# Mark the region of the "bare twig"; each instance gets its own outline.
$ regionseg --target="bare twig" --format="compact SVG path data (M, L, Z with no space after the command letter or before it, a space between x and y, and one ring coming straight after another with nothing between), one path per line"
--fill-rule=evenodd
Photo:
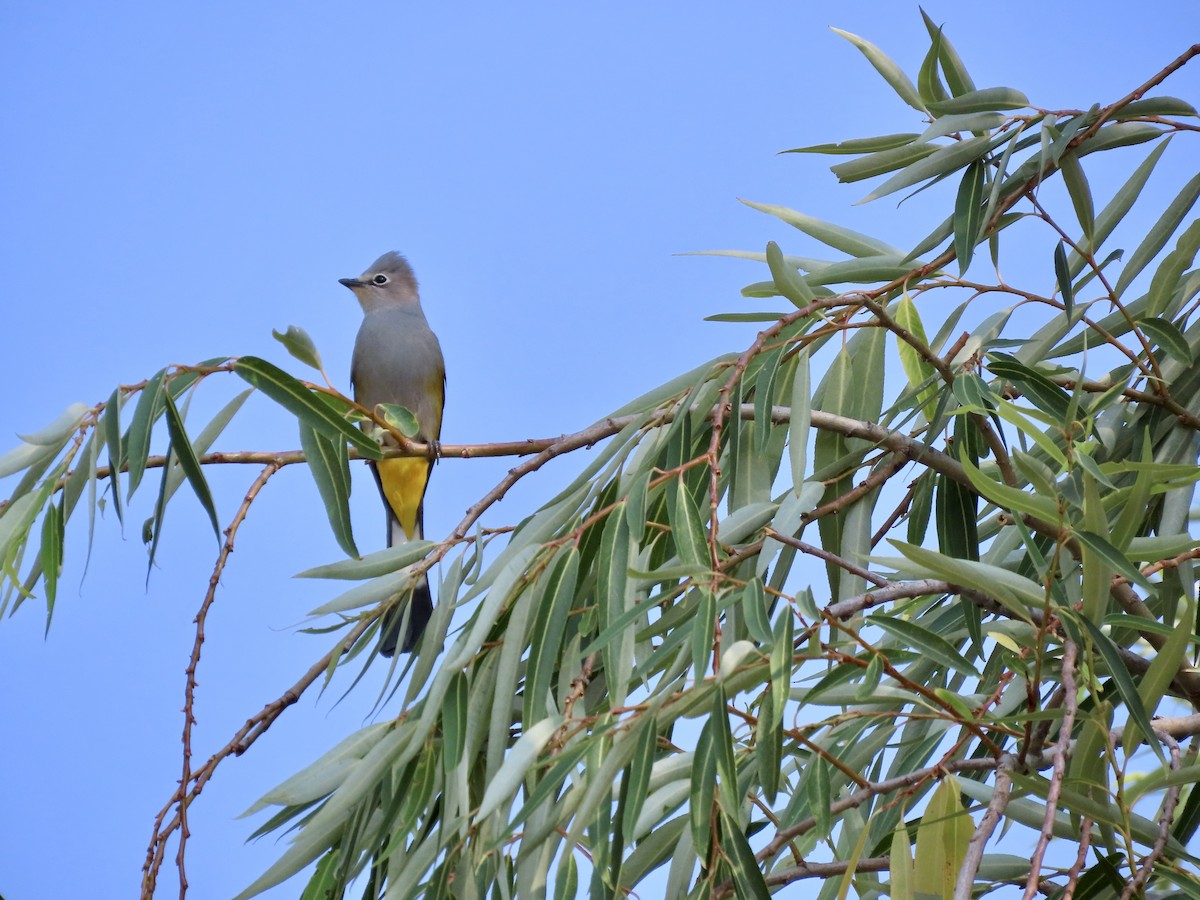
M237 531L249 512L251 505L266 483L280 469L276 463L269 463L252 484L225 532L226 537L213 570L205 596L194 620L196 627L194 642L186 673L184 715L181 787L191 783L192 729L196 721L194 713L194 697L196 685L196 673L205 637L205 625L207 614L215 598L220 579L230 555L233 551ZM178 805L179 835L176 857L176 867L179 873L180 895L181 900L186 896L188 885L185 868L185 847L190 834L187 816L188 805L186 795L181 795Z
M1024 893L1024 900L1030 900L1038 892L1041 864L1048 845L1053 836L1053 826L1058 800L1066 775L1066 763L1071 741L1074 718L1077 708L1076 684L1073 676L1078 648L1069 637L1065 641L1061 667L1064 703L1064 713L1055 747L1052 753L1053 765L1046 800L1046 808L1041 832L1031 860L1031 867Z
M1134 877L1126 885L1121 896L1121 900L1128 900L1141 892L1153 873L1155 863L1160 859L1165 852L1171 833L1175 810L1182 788L1180 784L1170 784L1165 792L1159 818L1159 830L1153 845L1142 861ZM1155 728L1155 736L1168 746L1171 758L1170 766L1173 772L1181 768L1181 755L1178 743L1171 735Z
M1016 764L1015 758L1006 753L1001 755L996 771L994 790L984 815L968 843L967 853L959 870L955 887L954 900L970 900L975 877L983 858L984 849L994 830L1004 813L1011 795L1012 781L1012 771Z
M200 794L222 761L232 755L239 756L247 750L261 737L287 708L296 703L308 688L327 671L334 658L342 655L357 641L383 612L382 608L366 615L349 630L321 659L316 662L289 688L244 723L225 745L191 774L191 787L180 785L155 818L153 832L143 869L141 897L146 900L153 897L157 876L169 837L181 826L178 813L168 822L166 818L172 808L181 802L189 804Z

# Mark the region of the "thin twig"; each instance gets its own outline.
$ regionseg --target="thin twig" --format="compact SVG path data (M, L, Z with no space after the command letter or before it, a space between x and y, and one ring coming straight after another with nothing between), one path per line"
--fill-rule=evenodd
M1006 753L1001 755L997 766L993 794L988 804L984 815L968 843L967 853L959 870L954 891L954 900L970 900L975 877L981 863L986 845L1007 807L1011 795L1012 781L1012 772L1016 764L1015 758Z
M252 484L225 532L226 537L215 564L204 599L194 619L196 628L193 646L186 672L184 715L181 787L191 783L192 729L196 721L194 713L194 698L196 686L196 673L205 637L205 625L208 612L215 598L220 579L230 555L233 551L237 531L249 512L251 505L267 482L280 469L276 463L269 463ZM181 796L178 804L179 836L176 859L180 888L180 900L186 896L188 884L185 869L185 847L190 834L187 816L188 803L185 796Z
M1022 900L1030 900L1039 890L1041 864L1048 845L1053 836L1053 826L1059 796L1066 777L1066 763L1071 741L1074 719L1077 708L1077 695L1074 670L1078 648L1070 638L1065 638L1061 672L1064 700L1064 712L1057 741L1053 753L1053 765L1046 798L1046 807L1041 832L1031 860L1031 867Z
M165 820L170 810L182 801L189 804L200 794L222 761L232 755L239 756L251 747L271 726L286 709L297 702L307 689L327 671L334 658L343 654L360 638L382 613L382 608L374 614L367 614L357 623L319 660L315 663L290 687L244 723L225 745L208 759L205 764L192 773L192 787L180 785L157 815L143 870L141 898L147 900L153 897L157 875L162 862L167 841L180 824L178 812L170 821Z

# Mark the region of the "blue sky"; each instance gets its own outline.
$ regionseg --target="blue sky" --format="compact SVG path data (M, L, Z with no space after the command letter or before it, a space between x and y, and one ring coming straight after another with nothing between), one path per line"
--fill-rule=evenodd
M891 200L854 208L863 186L838 187L820 157L775 155L786 147L921 128L855 49L827 29L832 24L877 42L914 76L928 43L915 5L875 0L830 6L794 3L533 4L9 3L0 8L0 205L0 280L5 290L0 452L77 400L93 403L170 363L255 353L300 371L269 334L292 323L308 329L343 388L359 310L338 282L390 248L407 253L421 280L426 312L444 347L449 377L443 440L468 443L554 435L582 427L668 377L752 340L753 326L703 323L705 314L754 308L737 290L765 276L752 263L673 255L709 248L815 250L805 237L734 199L779 203L910 246L944 215L946 195L896 209ZM37 601L0 625L0 793L8 812L0 829L0 894L12 900L53 896L129 896L135 889L152 819L178 778L183 672L215 548L200 507L182 493L170 509L158 563L147 588L138 524L150 514L155 487L142 488L123 535L112 518L102 521L84 579L85 521L70 524L64 586L49 636ZM277 475L245 524L211 618L201 666L195 753L202 760L323 653L325 642L294 630L328 589L289 576L340 555L305 471ZM1014 85L1045 108L1115 100L1177 56L1196 35L1195 11L1183 2L1008 2L1003 8L931 0L926 9L947 31L980 86ZM188 870L195 898L230 896L251 881L279 851L270 840L244 845L256 822L233 819L263 792L365 722L375 696L340 697L338 684L322 699L307 696L244 757L227 762L193 808ZM511 466L511 461L443 462L427 499L427 532L439 537ZM294 423L255 398L220 444L227 449L296 447ZM567 459L509 495L487 524L515 523L579 464ZM364 470L352 502L360 548L375 549L383 535L379 504ZM1160 208L1196 166L1175 147L1155 173L1145 209ZM240 467L211 475L224 525L256 472ZM192 406L196 424L243 386L230 377L205 386ZM1195 66L1169 81L1165 92L1200 101L1200 72ZM1101 168L1089 174L1097 196L1110 196Z

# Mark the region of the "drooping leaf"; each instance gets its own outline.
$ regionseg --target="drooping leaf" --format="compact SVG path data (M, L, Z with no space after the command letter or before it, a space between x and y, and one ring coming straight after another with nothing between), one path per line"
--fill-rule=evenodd
M323 367L319 353L312 339L304 329L290 324L284 333L272 329L272 336L282 344L294 358L318 370L322 370Z
M836 28L830 29L857 47L901 98L906 103L918 111L925 112L925 107L916 88L897 64L873 44L858 36Z
M143 477L149 452L152 427L166 407L163 398L165 389L166 369L162 369L148 380L140 393L129 428L122 443L123 454L128 463L128 475L129 479L127 499L131 498Z
M946 100L930 103L928 110L936 116L956 114L966 114L1002 110L1013 110L1029 106L1028 98L1021 92L1008 87L996 87L969 91Z
M170 456L176 460L210 520L218 544L222 538L212 495L198 458L184 428L183 422L178 409L169 393L164 393L163 398L170 441Z
M937 148L935 152L909 165L872 191L857 203L862 204L885 196L915 184L954 172L981 158L992 149L995 138L984 135Z
M377 460L382 458L380 447L347 419L297 380L269 362L248 355L239 359L233 369L238 375L306 423L309 427L332 440L348 441L365 458Z
M301 446L319 493L335 538L339 545L348 556L356 558L360 555L353 537L349 505L351 478L346 444L342 441L331 440L325 434L315 431L304 419L298 422Z
M913 869L914 894L919 897L928 896L949 899L954 896L955 881L968 849L968 843L974 831L974 823L959 802L960 790L957 778L949 774L939 783L927 805L918 828Z
M836 143L819 144L781 151L785 153L816 153L830 155L857 155L895 149L907 145L917 138L916 133L903 133L860 139L852 139Z
M1114 294L1119 298L1132 281L1151 261L1165 245L1187 215L1200 195L1200 172L1188 181L1148 231L1138 246L1128 258L1113 288Z
M958 259L960 274L965 273L969 265L982 228L984 213L983 201L984 179L984 168L981 162L973 162L966 168L959 186L954 215L955 252Z

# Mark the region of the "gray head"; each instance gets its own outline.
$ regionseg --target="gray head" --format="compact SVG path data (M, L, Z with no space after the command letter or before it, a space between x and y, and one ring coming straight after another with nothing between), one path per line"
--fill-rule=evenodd
M338 281L353 291L366 312L392 305L419 304L418 285L413 270L405 258L395 251L389 251L381 256L357 278L343 278Z

